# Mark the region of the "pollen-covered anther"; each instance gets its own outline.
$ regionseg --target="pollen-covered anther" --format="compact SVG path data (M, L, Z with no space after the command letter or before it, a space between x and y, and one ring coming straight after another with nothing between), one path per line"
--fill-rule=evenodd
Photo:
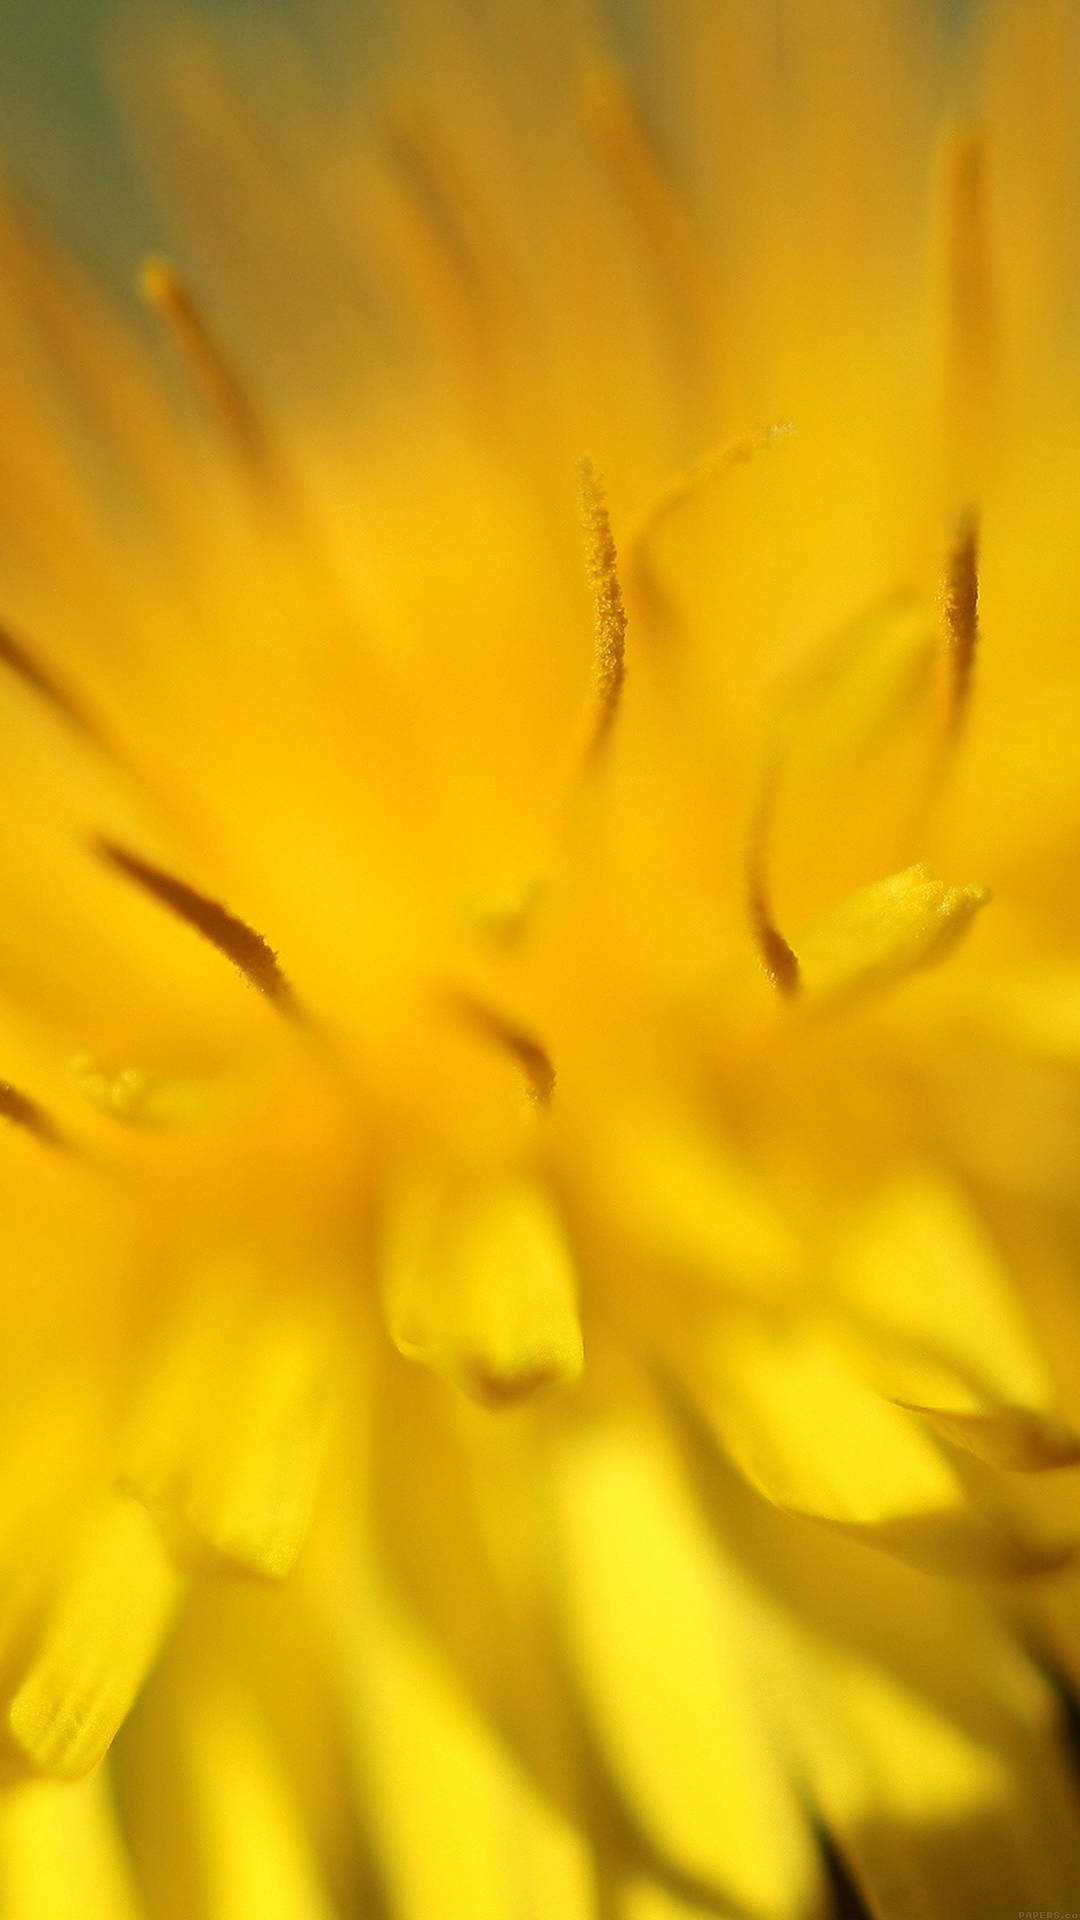
M404 1355L447 1375L471 1397L492 1408L514 1404L542 1388L572 1382L582 1373L583 1351L574 1263L558 1212L543 1188L525 1176L496 1180L473 1191L449 1193L426 1179L413 1180L394 1195L388 1210L382 1253L383 1306L391 1338Z
M593 596L595 622L594 687L587 717L583 762L586 769L593 767L605 748L617 718L625 682L627 617L619 577L617 555L603 483L588 458L582 460L580 470L586 565Z
M848 1004L892 988L914 974L941 962L952 952L990 896L986 888L978 885L951 886L934 878L924 864L919 864L866 886L812 923L798 939L806 1000L814 1006Z
M942 619L948 671L946 726L948 737L953 739L963 725L970 700L979 635L979 529L976 515L969 509L960 518L947 560L942 591Z

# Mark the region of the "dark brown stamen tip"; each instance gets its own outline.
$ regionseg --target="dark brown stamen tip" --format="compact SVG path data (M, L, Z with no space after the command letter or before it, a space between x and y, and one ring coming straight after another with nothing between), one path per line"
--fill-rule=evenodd
M164 870L139 858L104 836L93 840L93 850L110 866L144 890L215 946L279 1011L295 1020L303 1016L292 989L278 965L277 955L259 933L215 901Z
M747 908L751 929L763 970L773 987L786 999L798 994L801 982L798 957L777 927L770 904L770 890L767 877L768 850L784 762L783 747L775 745L765 765L750 833L746 859Z
M548 1107L553 1097L556 1079L554 1066L546 1049L538 1039L483 1001L465 993L452 992L449 998L451 1007L472 1027L511 1055L523 1073L530 1098L539 1106Z
M67 1143L47 1113L28 1096L6 1081L0 1081L0 1117L30 1134L42 1144L54 1149L65 1149Z
M785 998L795 997L800 985L800 968L796 954L771 920L763 901L752 894L750 902L750 914L753 931L763 969L772 986Z

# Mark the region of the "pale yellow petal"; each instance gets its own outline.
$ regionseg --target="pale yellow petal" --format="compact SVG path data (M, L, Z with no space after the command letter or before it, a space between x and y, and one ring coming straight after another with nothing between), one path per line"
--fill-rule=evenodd
M78 1786L48 1782L26 1783L0 1799L0 1909L7 1920L91 1920L140 1920L142 1909L137 1899L111 1801L109 1781L104 1771Z
M733 1905L721 1905L711 1899L706 1904L662 1884L659 1880L634 1876L622 1889L617 1910L619 1920L740 1920L740 1909Z
M487 1715L471 1697L445 1657L370 1572L357 1582L342 1578L339 1573L321 1601L331 1612L334 1653L364 1805L376 1856L393 1890L397 1920L445 1920L450 1913L482 1920L592 1920L597 1916L587 1840L563 1810L543 1793Z
M402 1353L447 1374L476 1399L493 1406L516 1402L541 1387L574 1382L581 1373L583 1354L575 1268L563 1225L551 1200L536 1182L520 1179L497 1182L461 1196L446 1196L417 1183L398 1195L387 1231L383 1263L384 1306L392 1336Z
M194 1843L198 1851L207 1920L316 1920L331 1920L333 1909L289 1782L260 1722L257 1702L210 1680L208 1685L196 1680L184 1702L182 1729L194 1818Z
M74 1780L89 1772L101 1759L131 1705L169 1629L182 1587L150 1518L134 1499L112 1495L91 1518L83 1550L70 1570L29 1667L11 1705L8 1718L11 1735L28 1762L37 1770Z
M816 920L795 938L802 983L807 1001L821 1007L846 1006L885 991L946 958L965 934L989 896L983 887L975 885L954 886L935 880L924 865L916 865L865 887Z
M1048 1370L1018 1300L1015 1284L961 1193L937 1175L916 1173L899 1177L866 1203L842 1234L836 1262L852 1344L876 1386L893 1399L918 1408L945 1437L1004 1467L1034 1469L1075 1463L1080 1456L1080 1441L1055 1412Z
M738 1291L775 1292L791 1285L803 1263L797 1237L756 1173L712 1130L659 1106L641 1111L629 1105L605 1121L585 1145L598 1205L608 1214L615 1232L631 1241L635 1253L695 1279Z
M1017 1572L1061 1564L1062 1548L992 1524L972 1507L956 1471L915 1414L894 1405L865 1384L824 1337L812 1330L772 1329L750 1321L740 1326L723 1326L714 1320L681 1348L680 1372L693 1400L734 1463L757 1490L781 1508L863 1534L868 1541L945 1572Z
M1080 1871L1080 1832L1071 1785L1057 1752L1050 1700L1046 1699L1041 1724L1010 1723L992 1706L984 1719L996 1722L990 1736L955 1708L944 1711L874 1661L837 1647L822 1649L816 1675L810 1650L804 1646L799 1662L800 1681L788 1689L786 1708L800 1766L806 1769L809 1787L872 1909L917 1920L936 1920L943 1909L975 1915L997 1905L1019 1911L1022 1902L1066 1911Z
M168 1538L182 1560L221 1560L268 1578L282 1578L294 1562L307 1531L323 1449L329 1408L331 1365L328 1335L318 1302L288 1305L243 1294L237 1299L224 1279L220 1293L201 1293L169 1333L156 1371L150 1380L127 1468L127 1482L161 1519Z
M1028 1903L1069 1909L1064 1890L1080 1881L1080 1813L1052 1689L1001 1614L1001 1588L934 1578L830 1531L810 1530L762 1507L732 1480L716 1478L710 1489L747 1581L744 1633L764 1653L757 1670L760 1701L790 1766L872 1912L905 1920L935 1920L944 1911L976 1916L1000 1906L1020 1911ZM1029 1590L1034 1600L1046 1589L1041 1582Z
M561 1581L574 1671L608 1763L634 1815L673 1868L753 1916L792 1915L813 1895L817 1873L814 1846L781 1759L756 1706L755 1687L719 1542L710 1541L659 1429L643 1417L640 1423L600 1423L566 1435L559 1462L558 1493L562 1549Z

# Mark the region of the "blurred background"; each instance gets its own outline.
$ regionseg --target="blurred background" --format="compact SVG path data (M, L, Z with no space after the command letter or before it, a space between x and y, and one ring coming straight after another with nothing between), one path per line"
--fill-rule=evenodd
M49 206L72 240L121 277L130 278L132 261L158 242L160 230L152 205L140 190L132 147L109 83L109 49L127 17L136 16L143 25L154 7L164 12L169 0L0 0L0 143L7 171L25 193ZM393 5L391 0L219 0L171 0L174 4L236 32L264 20L285 23L317 55L325 39L324 21L336 10L357 24ZM635 13L643 0L601 0L621 40L633 42ZM911 0L912 11L943 10L957 28L980 0ZM807 7L820 6L827 15L829 0L804 0ZM764 8L776 0L759 0Z
M140 190L136 158L110 83L110 47L133 15L144 25L156 1L138 0L0 0L0 145L6 170L21 191L48 206L80 248L130 279L132 261L154 245L160 230L152 205ZM178 0L185 9L236 31L259 20L283 21L316 51L320 41L315 8L306 0ZM354 18L370 8L370 0L353 0L347 9Z

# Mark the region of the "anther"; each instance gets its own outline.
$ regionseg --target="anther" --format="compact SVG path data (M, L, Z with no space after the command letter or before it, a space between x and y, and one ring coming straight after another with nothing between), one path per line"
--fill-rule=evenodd
M771 908L767 875L767 847L773 820L780 768L779 760L775 758L766 770L750 831L746 863L747 906L751 930L763 970L771 985L785 998L793 998L800 988L800 968L797 956L778 928Z
M546 1108L551 1104L557 1076L550 1055L538 1039L485 1001L463 992L453 992L448 999L451 1007L468 1025L509 1054L522 1072L530 1099L539 1107Z
M222 427L236 455L246 467L266 480L274 468L271 447L264 421L244 383L215 334L194 293L171 262L156 254L143 261L138 284L145 300L165 319L210 408Z
M595 619L594 687L592 711L589 716L584 759L586 767L593 766L607 744L618 713L625 679L625 649L627 618L618 574L617 557L603 484L589 460L581 461L581 487L587 570L593 596Z
M131 881L200 934L239 969L249 982L286 1016L300 1021L303 1014L291 987L278 965L277 955L260 934L220 904L164 870L140 859L104 836L93 841L93 850L110 866Z
M631 527L626 539L628 583L632 599L656 626L670 624L672 610L652 562L656 538L678 512L725 472L744 464L796 430L792 422L777 422L755 431L747 432L702 455L699 459L667 480L643 509Z
M955 738L963 723L970 698L979 633L978 611L979 593L979 545L978 522L973 512L967 511L961 516L947 560L941 596L942 619L949 676L946 726L948 738Z

